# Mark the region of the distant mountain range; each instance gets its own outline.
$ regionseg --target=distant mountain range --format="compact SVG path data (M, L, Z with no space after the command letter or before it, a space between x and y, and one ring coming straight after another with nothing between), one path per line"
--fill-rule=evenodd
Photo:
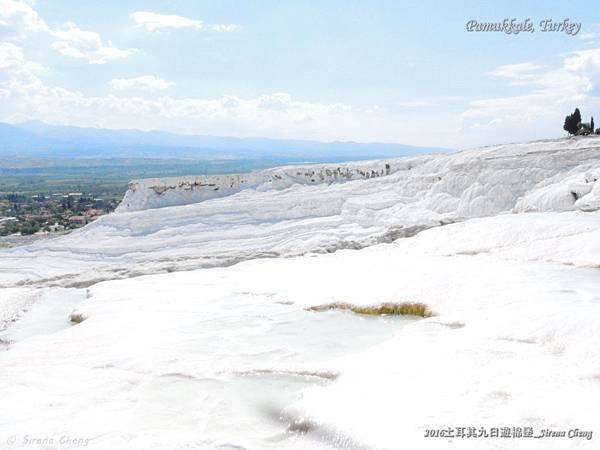
M182 135L157 131L117 130L48 125L42 122L33 121L16 124L0 123L0 156L47 158L159 158L205 160L232 159L255 160L269 158L296 160L300 158L317 161L346 158L355 159L380 158L428 153L446 152L450 149L427 147L421 147L398 144L341 142L322 142L303 140L290 140L255 137L243 138L194 135Z

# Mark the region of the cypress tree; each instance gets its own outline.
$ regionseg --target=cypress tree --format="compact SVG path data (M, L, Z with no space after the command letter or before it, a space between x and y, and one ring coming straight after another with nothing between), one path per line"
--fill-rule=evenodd
M574 121L574 118L575 119L573 114L566 116L563 128L567 132L572 135L576 134L577 130L577 125Z
M564 122L563 129L569 133L569 134L574 135L578 132L581 122L581 116L580 112L578 108L576 108L573 114L567 115Z
M580 112L578 108L576 108L573 114L574 122L577 127L581 122L581 116Z

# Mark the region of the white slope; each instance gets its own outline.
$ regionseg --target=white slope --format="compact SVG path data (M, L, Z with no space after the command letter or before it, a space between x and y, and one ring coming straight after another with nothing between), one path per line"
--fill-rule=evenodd
M370 179L317 184L263 185L192 204L165 206L153 198L153 209L114 213L68 236L0 252L0 304L9 319L11 304L30 309L0 334L0 439L15 435L15 448L31 448L24 436L54 438L50 448L68 448L59 439L84 439L88 448L450 448L496 449L597 448L600 437L600 363L598 322L600 318L600 214L598 210L600 139L588 138L491 147L456 154L389 160L391 174ZM490 439L425 439L426 428L467 427L532 427L538 435L543 429L592 431L592 438ZM426 319L367 318L341 311L309 312L304 308L337 301L363 305L404 301L425 303L436 315ZM390 241L394 236L451 221L459 222L428 229L414 236L357 250L343 249ZM52 287L87 285L104 278L111 279L83 289ZM67 324L73 307L82 324ZM316 254L324 249L341 249L333 253ZM181 271L211 265L228 266Z
M128 190L116 212L124 212L195 203L215 198L221 198L251 188L280 190L297 184L304 185L328 184L348 181L363 180L385 176L402 169L403 165L394 164L394 169L388 161L375 161L329 164L284 166L249 173L217 175L191 176L136 180L129 183Z
M247 259L268 256L289 256L347 248L358 248L413 233L417 230L449 222L513 211L592 211L600 207L600 138L592 137L489 147L448 155L430 155L381 161L279 168L240 176L241 182L230 188L234 176L189 178L178 180L152 180L133 183L119 210L69 235L3 251L0 260L0 286L37 285L84 286L102 280L145 274L226 265ZM212 199L215 192L231 194ZM214 191L212 184L221 186L221 191ZM144 207L153 209L127 211Z
M0 355L0 396L7 407L0 410L0 434L90 438L88 448L399 448L448 448L449 439L423 439L425 429L445 427L533 427L537 435L542 429L594 431L592 438L510 440L509 448L597 448L600 407L600 355L597 350L600 313L600 277L597 269L577 265L600 267L600 253L590 251L582 261L579 250L599 242L600 213L567 212L516 214L467 221L424 231L417 236L360 250L343 250L332 254L248 261L231 267L154 275L100 283L88 289L87 298L77 306L76 313L86 319L80 324L17 342ZM337 301L362 305L402 301L424 302L437 314L431 318L407 322L373 322L345 312L306 312L305 307ZM505 440L453 441L460 448L508 448ZM304 435L285 431L287 423L299 422L310 432ZM569 238L571 250L555 248L557 240ZM357 337L374 340L357 343Z

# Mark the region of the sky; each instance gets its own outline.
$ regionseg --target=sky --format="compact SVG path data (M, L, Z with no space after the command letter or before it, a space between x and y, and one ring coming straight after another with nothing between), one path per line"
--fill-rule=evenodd
M0 121L12 123L38 119L51 124L122 129L159 130L191 134L308 139L327 141L389 142L440 147L459 148L564 136L563 118L577 106L585 119L596 113L600 119L600 8L592 1L531 2L517 1L364 1L348 0L298 1L252 0L165 0L84 2L79 0L0 0ZM535 31L518 33L466 31L468 21L497 22L506 19L531 20ZM543 32L539 21L581 23L579 32Z

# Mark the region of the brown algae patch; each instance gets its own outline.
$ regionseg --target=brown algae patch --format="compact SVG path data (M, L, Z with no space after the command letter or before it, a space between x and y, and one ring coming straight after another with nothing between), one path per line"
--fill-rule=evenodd
M307 308L308 311L313 311L318 312L336 309L345 310L349 310L357 314L370 315L408 315L417 316L425 318L430 317L434 315L428 306L422 303L414 302L391 302L368 306L360 306L342 302L335 302L326 304L314 306Z
M88 318L81 313L76 312L72 312L70 316L70 321L75 324L80 323L87 319Z

